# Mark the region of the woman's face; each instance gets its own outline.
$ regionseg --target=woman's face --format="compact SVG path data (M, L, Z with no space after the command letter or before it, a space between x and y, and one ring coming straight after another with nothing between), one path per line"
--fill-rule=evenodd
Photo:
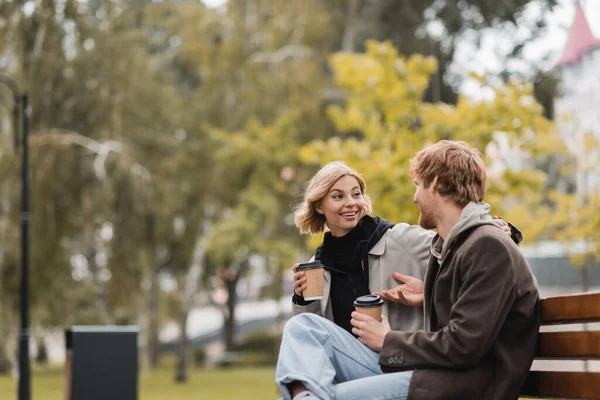
M346 175L338 180L332 187L325 197L319 203L316 208L319 213L324 215L332 235L337 237L346 235L349 231L355 227L363 216L367 213L365 200L358 181L354 176Z

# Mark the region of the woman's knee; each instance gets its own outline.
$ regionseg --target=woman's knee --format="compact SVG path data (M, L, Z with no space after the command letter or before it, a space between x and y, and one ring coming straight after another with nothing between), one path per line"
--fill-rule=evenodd
M288 320L285 326L284 331L284 335L292 333L299 331L304 331L308 328L323 324L322 323L325 319L315 314L311 313L303 313L295 316Z

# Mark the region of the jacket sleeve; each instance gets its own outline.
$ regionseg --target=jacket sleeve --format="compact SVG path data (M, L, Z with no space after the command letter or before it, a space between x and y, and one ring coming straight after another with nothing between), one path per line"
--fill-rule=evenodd
M404 248L404 251L409 254L418 265L421 272L421 276L415 276L415 278L422 279L424 278L430 255L430 248L435 232L430 230L426 230L417 225L409 225L405 223L399 223L390 230L388 237L394 241L395 243Z
M468 252L462 260L454 260L460 268L462 282L457 299L451 309L448 324L440 330L433 332L422 331L412 332L391 331L386 336L380 356L380 363L385 370L389 367L409 370L421 368L468 368L477 364L489 350L496 339L515 297L514 273L512 269L511 253L506 244L496 237L482 236L473 241L473 251ZM484 251L474 249L486 249Z
M292 309L293 315L297 315L299 314L308 312L309 313L313 313L322 316L320 302L322 300L314 300L305 305L301 305L293 303L292 304Z
M523 236L520 230L515 226L509 222L507 221L508 224L511 230L511 237L516 244L519 245L523 240Z

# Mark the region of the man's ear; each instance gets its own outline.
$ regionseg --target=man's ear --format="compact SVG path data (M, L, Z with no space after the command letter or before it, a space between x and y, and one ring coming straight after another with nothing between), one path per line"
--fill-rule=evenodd
M434 193L437 192L439 193L439 189L438 176L435 176L430 185L431 189Z

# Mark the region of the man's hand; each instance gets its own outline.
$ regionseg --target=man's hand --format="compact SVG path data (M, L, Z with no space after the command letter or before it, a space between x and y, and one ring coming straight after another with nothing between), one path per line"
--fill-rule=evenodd
M421 306L424 301L424 285L423 281L413 277L395 272L393 272L392 277L401 284L401 285L391 289L373 293L380 295L382 299L403 304L409 306Z
M372 317L371 316L354 311L351 315L352 332L358 336L358 340L372 350L378 352L382 350L386 334L392 330L386 316L382 317L382 322L379 322Z

